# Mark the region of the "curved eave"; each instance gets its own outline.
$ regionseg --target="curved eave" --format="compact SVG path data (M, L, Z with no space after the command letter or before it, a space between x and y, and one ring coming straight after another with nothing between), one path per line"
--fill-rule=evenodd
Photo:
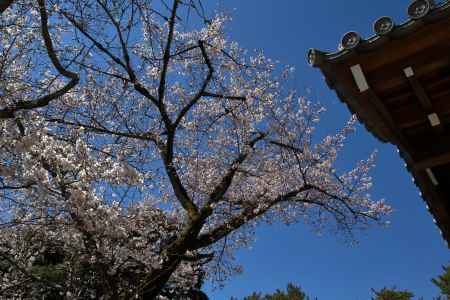
M376 35L361 41L355 48L348 50L340 50L336 52L324 52L312 48L308 54L308 58L310 65L320 69L324 76L329 87L335 91L338 97L348 108L354 114L356 114L359 120L365 127L370 132L382 142L388 142L394 144L398 147L400 154L406 163L408 171L412 174L416 186L420 189L422 196L428 207L429 212L433 215L434 220L436 224L440 229L443 237L447 242L450 249L450 217L444 208L442 208L442 200L436 192L434 187L424 171L414 169L415 162L411 157L409 151L395 136L395 132L383 125L385 123L378 113L374 112L373 107L368 105L369 101L358 101L366 97L359 94L353 82L351 85L346 82L345 75L348 71L349 66L363 56L372 58L381 53L384 48L394 41L406 41L427 26L450 18L450 1L449 1L434 7L427 15L420 19L411 19L401 24L396 26L388 33L382 36ZM346 73L338 72L344 68L347 68ZM375 56L369 56L373 53Z
M400 154L406 163L408 171L412 174L416 186L420 189L423 198L427 204L429 212L433 215L434 221L441 231L442 236L447 242L450 249L450 220L442 201L441 197L436 193L435 189L424 171L419 171L414 168L415 162L410 156L408 149L401 143L396 140L395 135L391 130L382 125L384 122L380 117L378 113L374 113L373 108L368 106L368 101L358 101L362 97L354 87L347 84L338 71L345 66L347 69L351 62L357 61L360 56L368 57L365 54L377 53L394 41L405 40L419 32L427 26L449 18L450 16L450 0L435 7L425 16L420 19L411 19L401 24L396 26L388 33L382 36L377 35L361 41L356 47L350 50L346 49L335 52L325 52L315 49L310 50L308 54L308 58L310 65L321 70L329 87L335 91L338 97L348 108L354 114L356 114L361 123L377 138L383 142L389 142L396 145L399 149Z
M356 115L361 124L379 140L384 143L390 142L393 143L392 134L389 129L381 125L384 122L379 118L379 114L374 112L373 110L365 106L364 102L358 101L358 95L355 94L354 90L347 85L340 82L338 74L336 74L334 64L324 64L320 68L325 77L328 87L335 91L340 101L345 104L352 114Z
M334 52L325 52L315 49L311 49L309 55L309 63L314 67L321 68L327 64L339 63L351 58L359 54L375 51L383 47L387 43L392 40L398 40L406 37L418 31L428 24L433 23L446 18L450 16L450 2L445 3L436 7L427 15L420 19L414 20L415 19L410 19L402 24L396 26L387 34L382 36L376 35L361 41L358 46L352 49L345 49Z
M334 89L339 98L348 108L352 113L357 115L358 118L368 131L372 133L376 138L383 142L392 142L392 137L389 131L383 130L379 128L379 123L374 124L373 116L369 116L370 111L361 106L351 91L346 90L345 87L339 86L339 78L335 75L336 66L352 59L360 55L376 52L383 49L388 44L393 41L403 40L416 33L428 25L450 17L450 0L435 7L425 16L419 19L410 19L402 24L396 26L388 33L382 36L376 35L361 41L358 46L352 49L345 49L335 52L324 52L317 49L311 49L308 53L308 61L310 65L321 70L330 89Z
M388 129L380 126L383 122L379 119L377 114L371 114L371 110L362 107L360 102L349 92L343 90L343 88L335 87L336 83L329 82L329 85L336 93L341 102L345 104L351 113L352 114L357 116L359 122L364 126L366 130L373 134L377 139L383 143L392 143L392 136Z
M439 200L432 187L428 179L424 177L424 175L419 172L415 171L411 166L411 162L409 157L403 150L399 150L400 155L406 163L406 168L411 175L414 179L414 183L416 187L420 190L421 196L425 202L427 210L433 217L433 221L439 229L440 233L442 237L446 242L449 249L450 247L450 228L449 224L445 223L445 218L442 217L437 208Z

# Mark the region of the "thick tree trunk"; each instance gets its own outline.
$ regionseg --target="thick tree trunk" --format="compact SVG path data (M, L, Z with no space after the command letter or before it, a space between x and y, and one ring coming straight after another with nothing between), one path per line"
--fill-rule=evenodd
M14 1L15 0L0 0L0 14L2 14Z
M176 269L180 262L179 258L174 261L166 262L164 266L160 270L159 272L155 272L150 279L151 283L146 285L142 294L142 299L147 300L154 300L161 292L166 283L168 282L172 274Z

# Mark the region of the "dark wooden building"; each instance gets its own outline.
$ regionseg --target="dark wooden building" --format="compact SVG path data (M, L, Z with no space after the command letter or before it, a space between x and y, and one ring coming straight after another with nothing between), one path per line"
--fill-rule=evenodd
M335 90L338 96L360 120L370 132L382 141L396 145L422 194L427 206L446 241L450 243L450 0L438 3L430 0L415 0L408 8L409 20L397 26L390 17L382 17L374 23L375 35L364 40L356 31L345 34L337 52L328 53L313 49L308 54L309 63L321 70L330 88Z

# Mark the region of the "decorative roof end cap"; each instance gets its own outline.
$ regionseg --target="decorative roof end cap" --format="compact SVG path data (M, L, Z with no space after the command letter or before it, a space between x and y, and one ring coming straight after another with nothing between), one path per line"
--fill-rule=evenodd
M339 50L345 49L346 50L350 50L355 48L359 45L362 40L362 39L358 32L352 31L345 33L341 40L341 43L339 47Z
M395 27L395 23L393 19L391 17L386 16L379 18L374 24L374 31L375 31L377 35L382 36L389 34L394 28Z
M411 18L415 20L420 19L426 16L435 6L435 2L432 0L415 0L409 5L408 10L408 14Z
M324 58L324 53L316 49L311 49L308 51L307 58L308 64L313 67L318 67L323 62Z

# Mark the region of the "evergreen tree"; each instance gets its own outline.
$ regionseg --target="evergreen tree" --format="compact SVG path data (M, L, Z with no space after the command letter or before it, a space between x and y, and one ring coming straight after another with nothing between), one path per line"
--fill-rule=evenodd
M411 300L414 296L414 294L408 291L397 291L395 288L391 289L385 287L385 288L382 289L378 291L373 289L372 290L376 297L371 299L373 300Z
M440 289L442 297L437 298L442 300L450 298L450 265L446 267L443 267L444 273L436 278L433 278L431 281Z
M273 294L269 294L263 295L260 293L254 292L248 296L243 298L243 300L313 300L305 294L300 287L290 283L287 286L286 291L284 291L277 289ZM229 300L237 300L237 298L232 298Z
M249 296L246 297L242 300L263 300L263 297L261 293L258 293L254 292ZM238 300L236 297L235 300Z

